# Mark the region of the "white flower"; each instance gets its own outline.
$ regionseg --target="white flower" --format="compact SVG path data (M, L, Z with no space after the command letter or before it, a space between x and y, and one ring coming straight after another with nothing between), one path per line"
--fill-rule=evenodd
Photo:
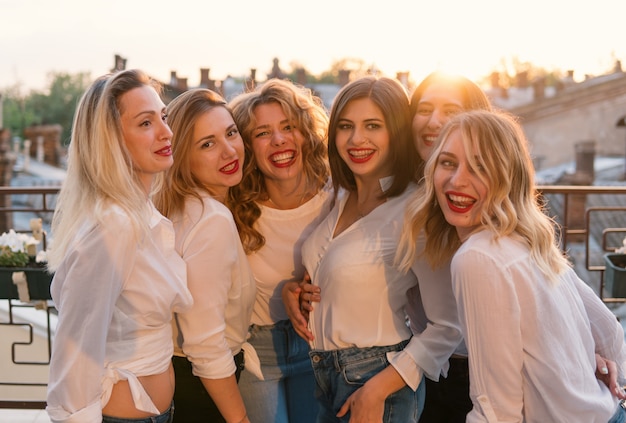
M29 246L35 246L39 244L38 240L31 236L23 233L17 233L11 228L7 234L7 232L0 234L0 246L9 248L13 252L27 252Z
M626 236L623 241L623 246L615 250L617 251L614 252L622 254L626 254Z
M47 251L41 250L43 251L39 251L36 256L36 262L39 263L47 263Z

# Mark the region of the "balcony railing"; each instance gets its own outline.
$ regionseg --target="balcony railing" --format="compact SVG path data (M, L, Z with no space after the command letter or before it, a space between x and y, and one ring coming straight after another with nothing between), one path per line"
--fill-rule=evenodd
M603 295L604 287L603 275L605 268L601 259L606 252L610 252L621 246L626 230L626 186L540 186L540 190L546 205L546 212L554 218L561 234L560 247L569 254L579 275L590 284L607 304L626 302L626 298L610 298ZM55 319L54 306L49 302L23 303L17 300L0 298L0 335L0 408L14 408L33 409L44 408L47 382L47 376ZM59 187L0 187L0 231L5 231L12 227L17 231L27 231L30 217L42 217L46 229L53 212Z

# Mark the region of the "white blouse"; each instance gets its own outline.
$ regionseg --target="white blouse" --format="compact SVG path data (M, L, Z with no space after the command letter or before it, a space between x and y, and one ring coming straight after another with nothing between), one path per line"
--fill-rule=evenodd
M235 373L236 369L233 358L241 349L246 338L256 291L254 280L231 213L227 207L205 193L202 202L192 196L186 200L184 214L171 216L176 234L176 249L187 264L187 285L194 299L193 308L175 315L174 335L175 355L186 356L191 362L194 375L210 379L225 378Z
M185 264L174 248L174 231L170 221L161 215L150 203L152 210L150 225L150 235L138 244L128 217L119 207L112 207L108 212L105 225L98 225L88 221L82 225L64 259L56 271L51 287L51 294L58 312L58 322L53 345L48 388L47 410L52 422L74 422L79 423L102 422L102 407L107 404L114 384L120 380L128 380L136 407L140 410L160 414L137 378L164 372L170 367L173 350L171 325L172 311L180 312L191 306L193 301L185 282Z
M462 244L451 263L452 282L469 356L471 388L470 393L474 407L467 417L467 422L565 422L606 423L617 409L617 401L604 384L596 378L595 352L622 365L626 357L623 329L613 314L590 288L570 268L559 276L559 284L551 285L533 263L527 246L517 238L507 237L494 242L492 232L486 230L473 235Z
M288 318L282 299L281 292L283 284L288 281L302 281L304 274L304 269L301 256L301 245L309 235L326 216L330 210L330 205L332 201L332 187L330 182L311 199L295 209L282 210L261 206L261 215L255 224L255 228L265 237L266 243L261 249L249 255L248 259L253 271L257 287L257 294L252 317L252 323L258 325L271 325Z
M338 194L336 204L326 219L322 222L305 242L302 249L303 261L312 279L312 283L321 287L321 299L310 316L310 327L314 337L312 349L331 350L352 347L366 347L394 345L411 337L411 332L406 322L407 291L418 283L413 272L403 273L393 264L398 242L402 229L405 204L408 198L414 194L416 186L410 185L402 195L391 198L336 236L333 236L337 222L350 193L342 189Z

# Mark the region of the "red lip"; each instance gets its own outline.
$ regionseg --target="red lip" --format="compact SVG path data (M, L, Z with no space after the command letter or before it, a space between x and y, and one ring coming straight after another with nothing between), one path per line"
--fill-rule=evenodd
M372 158L374 154L374 150L370 149L349 149L348 151L348 155L350 159L353 163L364 163L368 161ZM353 155L353 153L362 153L364 152L368 153L366 155L362 155L360 154L356 156Z
M157 151L154 153L163 156L171 156L172 154L172 152L171 145L169 145Z
M438 134L425 134L421 136L422 140L426 146L431 146L435 143L436 139L438 136Z
M279 168L285 168L289 167L294 164L297 158L297 151L291 149L279 151L274 153L269 156L268 161L272 166ZM277 157L280 160L284 160L291 155L291 158L286 161L276 161ZM285 156L281 159L280 156Z
M452 211L456 213L462 214L467 213L471 210L476 203L474 198L465 194L449 191L445 193L448 207ZM474 200L473 202L468 202L461 207L456 205L454 200L450 197L462 197ZM458 200L455 202L459 202Z
M236 173L239 169L240 168L239 164L239 160L234 160L218 170L223 173L229 175ZM232 166L232 169L227 170L225 170L231 166Z

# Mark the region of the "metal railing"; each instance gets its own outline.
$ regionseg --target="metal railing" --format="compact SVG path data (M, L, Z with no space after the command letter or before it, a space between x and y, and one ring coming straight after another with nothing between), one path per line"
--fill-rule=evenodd
M540 186L539 190L544 200L547 213L554 217L561 233L561 246L564 251L569 251L575 246L582 249L584 260L576 269L600 276L598 294L606 303L619 302L626 302L626 298L608 298L603 296L603 279L604 265L593 262L592 257L613 251L621 245L621 238L626 232L626 186ZM55 310L51 303L23 303L17 300L0 298L0 303L7 302L7 321L0 322L0 340L6 337L2 332L9 327L18 327L27 331L26 341L21 340L9 341L11 352L10 363L0 363L0 368L5 369L7 365L14 366L49 366L52 337L50 319ZM23 213L28 217L40 217L48 223L53 213L59 187L0 187L0 199L12 199L0 202L0 222L17 221L16 216ZM43 360L32 360L21 358L18 353L23 353L24 349L34 345L33 340L35 329L33 323L18 321L14 317L15 311L24 307L39 308L39 312L45 313L46 328L43 332L47 338L38 348L42 351ZM7 371L0 371L0 389L7 387L40 389L40 397L33 399L8 399L0 394L0 408L40 409L45 407L45 390L41 395L41 388L45 388L48 379L41 381L2 380ZM619 214L619 219L613 219L611 225L599 228L599 235L596 225L603 224L599 216L604 213ZM9 229L0 227L3 231ZM22 230L27 228L14 228Z

